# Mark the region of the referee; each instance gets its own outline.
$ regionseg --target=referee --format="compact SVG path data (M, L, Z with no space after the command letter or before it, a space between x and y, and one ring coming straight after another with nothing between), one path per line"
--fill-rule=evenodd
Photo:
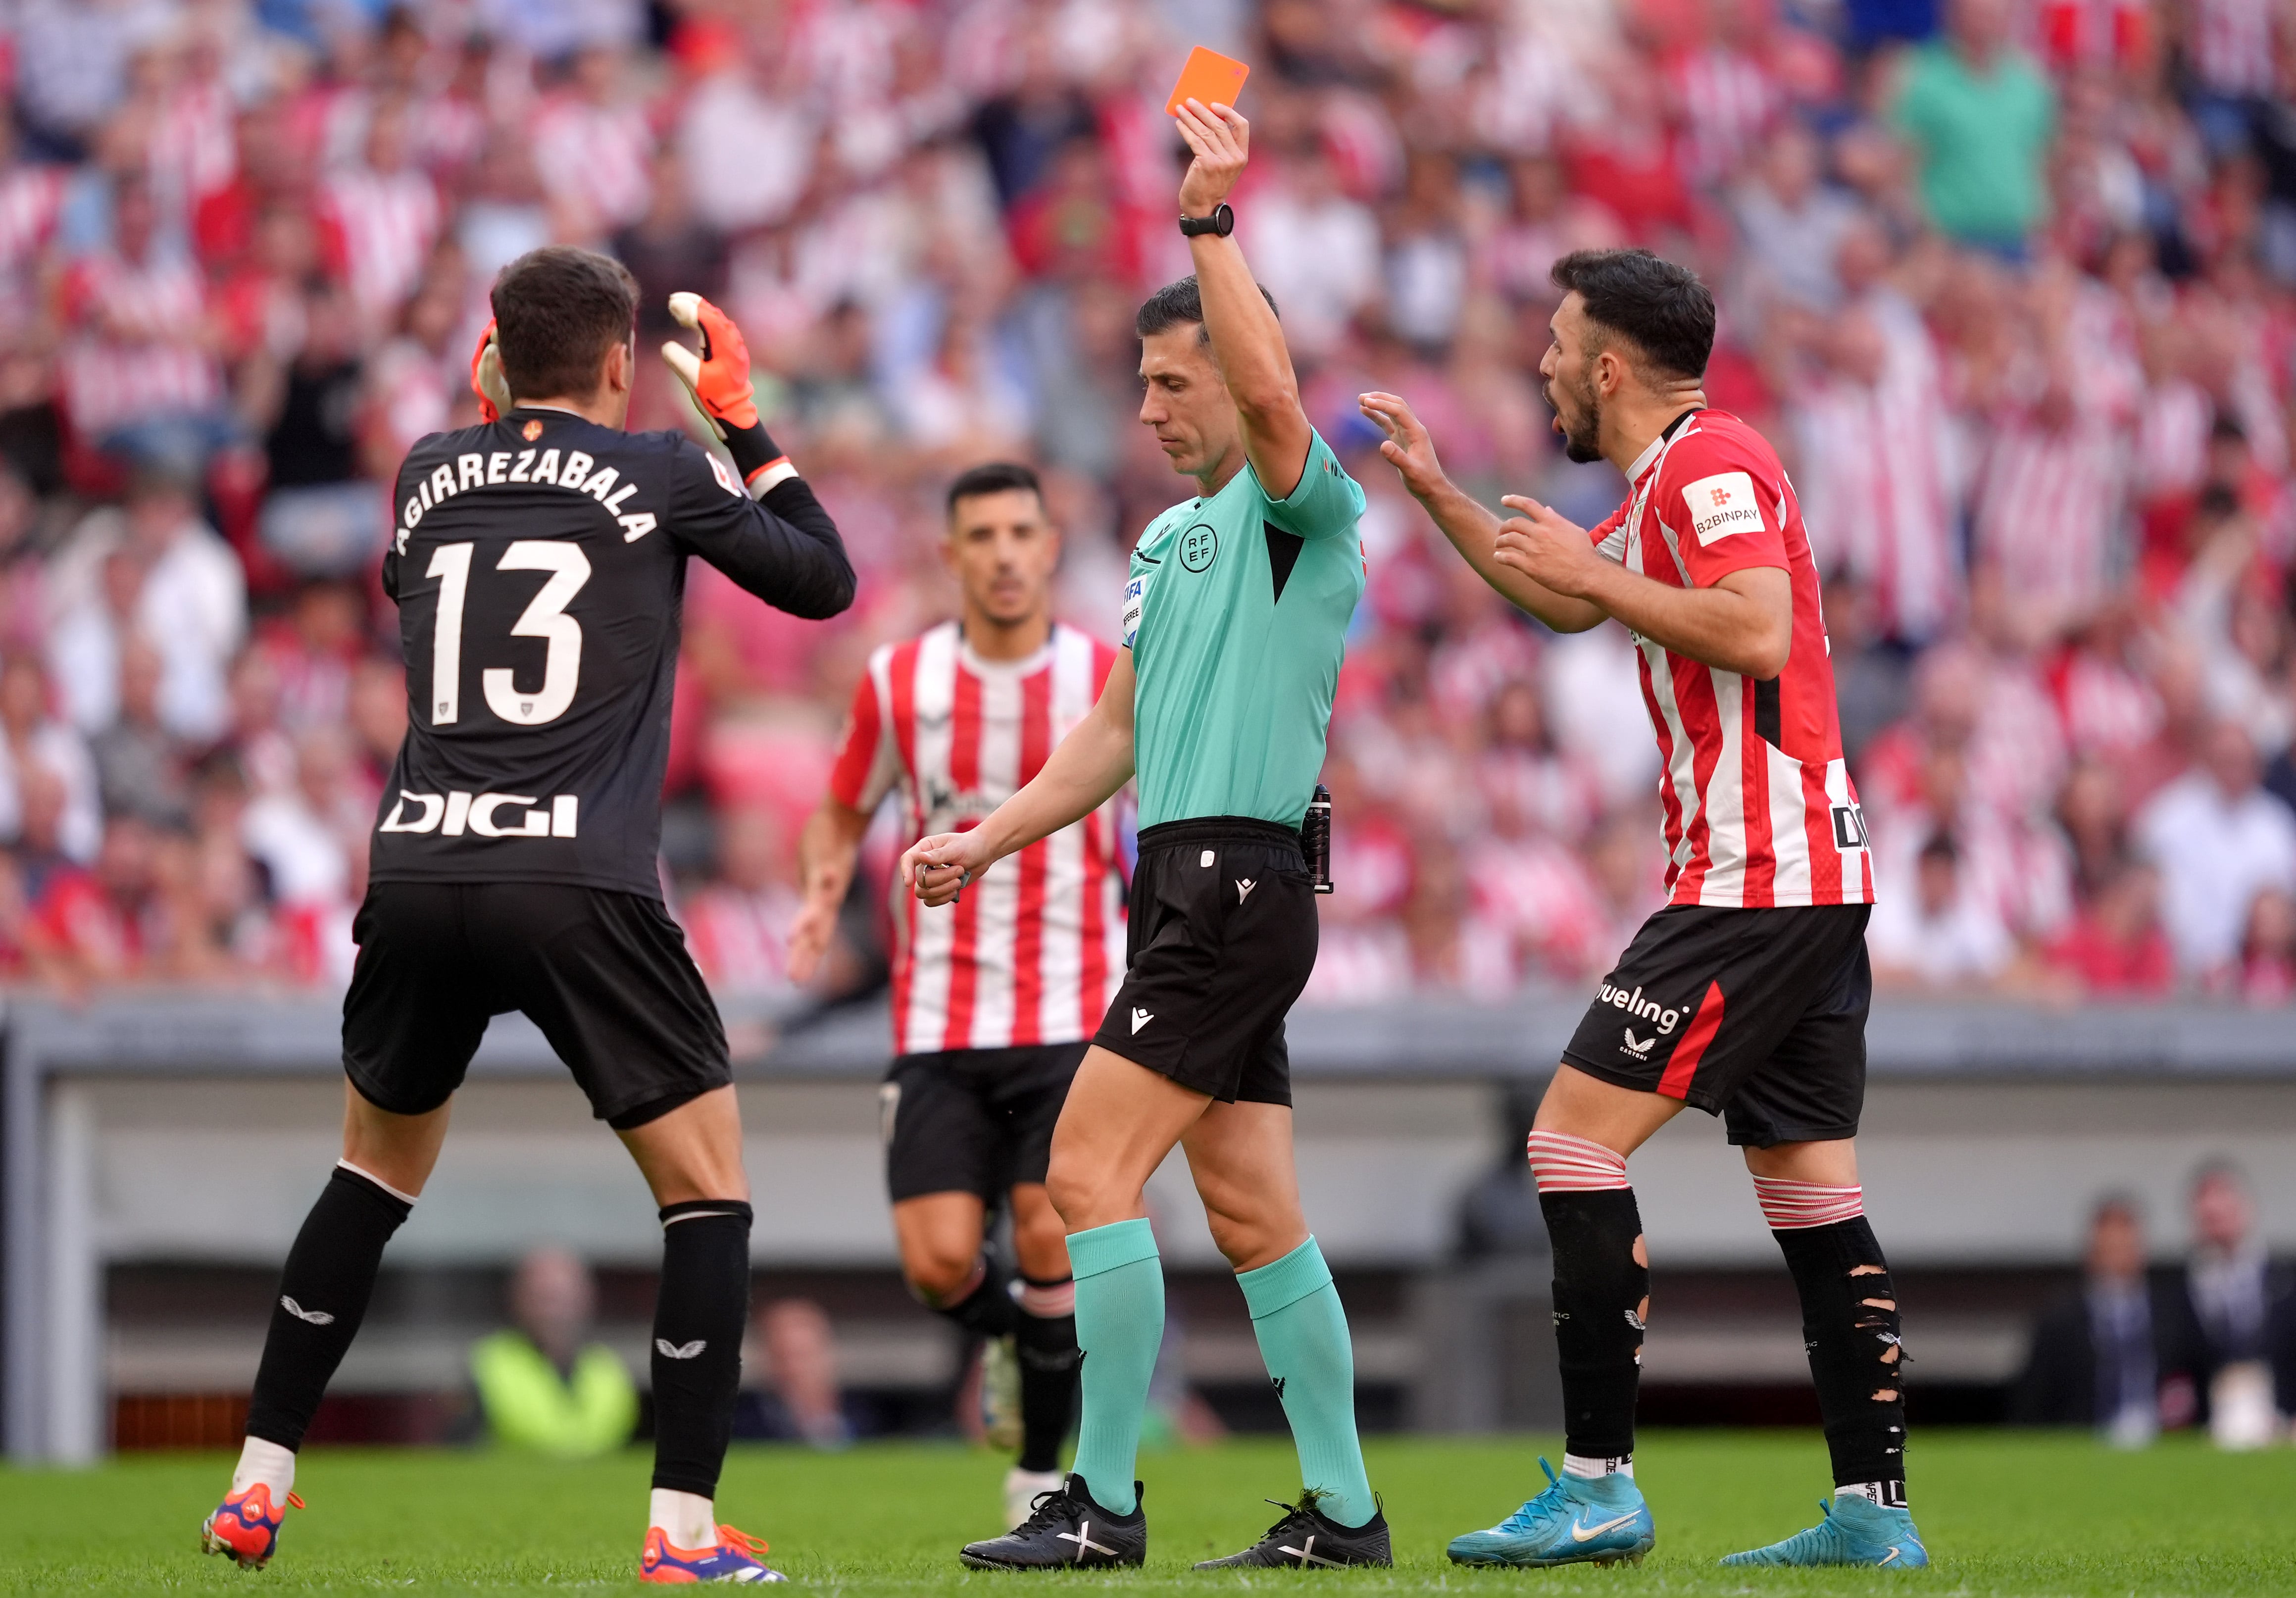
M698 554L759 599L800 617L829 618L850 604L856 583L834 524L758 422L742 335L706 300L673 295L672 314L702 332L702 351L664 350L727 446L740 476L678 432L624 432L635 363L636 284L616 261L556 246L528 253L502 270L473 368L481 424L417 441L397 476L397 534L381 568L407 660L408 731L381 803L342 1030L347 1086L343 1154L290 1249L252 1396L245 1446L228 1495L202 1529L206 1550L255 1567L270 1560L291 1493L296 1450L364 1315L387 1242L410 1213L442 1149L454 1094L492 1016L521 1010L536 1022L653 1190L666 1240L652 1336L655 1455L643 1580L780 1579L757 1558L763 1546L717 1523L712 1500L730 1430L746 1315L750 1213L725 1032L658 885L660 810L687 558Z
M1248 124L1230 108L1188 101L1177 119L1194 158L1180 186L1181 219L1197 273L1157 292L1138 312L1144 422L1199 494L1153 521L1132 556L1120 652L1094 711L1062 741L1041 773L971 831L924 838L903 856L902 874L929 906L945 905L993 863L1089 813L1137 773L1142 832L1128 936L1128 971L1076 1076L1054 1135L1046 1186L1067 1230L1082 1363L1083 1414L1074 1471L1010 1535L964 1549L967 1565L1006 1569L1141 1564L1147 1534L1134 1471L1142 1414L1164 1323L1161 1266L1142 1198L1144 1183L1177 1143L1185 1148L1217 1242L1237 1271L1268 1370L1298 1443L1304 1494L1258 1544L1212 1566L1390 1565L1389 1532L1367 1483L1355 1429L1351 1342L1332 1277L1302 1218L1294 1169L1284 1018L1313 969L1318 925L1299 835L1321 762L1346 630L1365 583L1357 527L1365 498L1306 418L1277 317L1234 241L1226 194L1247 162Z

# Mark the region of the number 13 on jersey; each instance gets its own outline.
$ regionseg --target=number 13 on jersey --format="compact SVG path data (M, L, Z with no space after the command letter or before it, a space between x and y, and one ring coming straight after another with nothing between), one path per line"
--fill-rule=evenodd
M541 688L534 692L519 690L510 668L492 667L481 671L480 683L488 708L504 721L528 727L547 724L563 715L571 705L578 681L583 637L579 623L564 611L591 577L591 563L578 545L556 540L520 540L510 543L494 569L498 571L542 571L551 574L509 631L512 636L545 639L546 647ZM475 544L466 541L439 545L433 553L425 575L440 580L432 649L430 725L449 725L459 720L463 643Z

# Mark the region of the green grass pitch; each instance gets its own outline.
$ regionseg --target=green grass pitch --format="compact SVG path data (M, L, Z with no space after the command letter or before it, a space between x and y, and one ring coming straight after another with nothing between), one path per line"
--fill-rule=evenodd
M2139 1455L2117 1455L2079 1437L1937 1431L1915 1438L1913 1502L1937 1563L1926 1573L1721 1571L1712 1562L1722 1553L1782 1537L1810 1522L1826 1483L1821 1442L1810 1433L1674 1432L1645 1435L1636 1463L1659 1525L1659 1548L1641 1567L1544 1572L1460 1571L1442 1558L1448 1536L1496 1521L1540 1482L1537 1455L1560 1455L1557 1439L1375 1441L1369 1458L1397 1537L1394 1572L1195 1576L1188 1563L1244 1545L1275 1517L1259 1499L1297 1490L1289 1446L1259 1439L1144 1459L1152 1531L1150 1567L1137 1575L1027 1577L964 1572L952 1556L962 1541L993 1534L1001 1462L955 1446L877 1445L832 1456L784 1448L736 1447L719 1494L724 1519L774 1543L774 1562L815 1590L857 1598L981 1597L1043 1582L1162 1594L1309 1584L1367 1592L1602 1594L1924 1593L1963 1594L2296 1594L2296 1448L2229 1457L2182 1439ZM290 1514L279 1559L258 1574L196 1553L196 1528L227 1479L222 1455L151 1455L84 1472L0 1472L0 1593L263 1591L287 1589L539 1592L575 1586L634 1587L648 1463L642 1452L565 1467L492 1453L312 1449L297 1486L313 1507Z

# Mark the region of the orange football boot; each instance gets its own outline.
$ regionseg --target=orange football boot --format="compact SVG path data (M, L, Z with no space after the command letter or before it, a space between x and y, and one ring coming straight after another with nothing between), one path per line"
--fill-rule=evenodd
M273 1558L286 1507L305 1508L303 1501L291 1490L283 1505L275 1503L268 1483L257 1482L242 1492L230 1496L202 1524L201 1545L205 1553L225 1556L243 1568L261 1569Z
M719 1525L716 1546L700 1550L681 1549L670 1544L661 1528L649 1528L641 1561L641 1580L653 1583L733 1582L783 1582L787 1577L763 1563L762 1557L770 1551L767 1544L729 1527Z

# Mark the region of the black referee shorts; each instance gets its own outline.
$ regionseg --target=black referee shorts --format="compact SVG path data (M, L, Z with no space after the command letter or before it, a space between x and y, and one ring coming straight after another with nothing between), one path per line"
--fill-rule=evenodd
M619 1131L639 1126L732 1080L727 1046L718 1013L676 922L658 900L620 890L537 882L446 883L386 881L373 883L353 924L359 952L344 1005L343 1054L346 1073L363 1097L384 1110L411 1116L436 1110L459 1087L492 1015L518 1011L533 1019L588 1097L595 1115Z
M1093 1043L1220 1102L1292 1102L1284 1021L1313 971L1319 939L1316 897L1296 832L1263 821L1220 816L1160 824L1143 831L1128 919L1128 972Z

